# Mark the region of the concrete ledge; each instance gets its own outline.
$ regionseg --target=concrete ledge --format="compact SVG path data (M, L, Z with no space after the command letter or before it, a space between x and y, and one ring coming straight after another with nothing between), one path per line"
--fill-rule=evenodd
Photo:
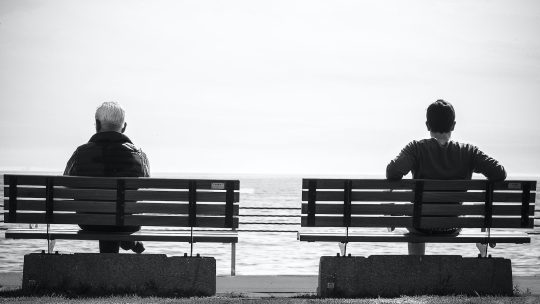
M502 258L463 258L459 256L439 256L429 255L423 256L393 255L379 255L381 256L359 257L336 257L324 256L320 258L319 273L318 294L323 297L397 297L403 295L451 295L455 294L480 295L512 295L513 290L511 264L510 260Z
M82 295L88 294L97 295L134 293L141 295L203 296L211 296L216 294L216 263L213 257L169 257L159 254L144 254L140 255L128 254L103 254L99 253L67 254L36 254L25 255L24 259L22 288L26 291L45 292L64 292Z

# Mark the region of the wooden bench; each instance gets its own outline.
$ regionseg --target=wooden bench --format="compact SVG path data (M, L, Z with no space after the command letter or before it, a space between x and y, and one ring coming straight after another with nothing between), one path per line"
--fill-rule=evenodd
M482 180L454 180L450 181L436 180L408 180L394 181L371 179L346 180L342 179L303 179L301 227L338 227L345 228L344 233L318 232L299 232L298 237L299 241L340 242L421 242L452 243L530 243L530 237L525 233L518 232L506 233L489 233L490 228L519 229L534 229L534 217L536 181L508 181L493 183ZM462 233L456 236L410 234L405 231L401 233L383 233L349 232L349 228L359 227L380 228L394 227L441 228L477 228L489 230L485 233ZM462 202L462 204L453 204L447 202Z
M304 179L302 185L301 228L297 238L301 241L314 242L337 242L346 244L350 242L390 242L433 243L531 243L529 235L515 229L534 229L536 181L507 181L494 183L483 180L411 180L392 181L375 179ZM512 279L510 261L499 258L467 260L454 256L403 256L345 257L321 257L319 277L319 296L398 296L403 294L460 293L512 294ZM457 235L429 235L413 234L404 229L400 231L387 232L395 227L404 228L478 228L472 232L465 231Z
M190 242L192 255L194 243L210 242L231 244L231 271L234 276L235 254L235 244L239 241L237 235L239 207L239 180L222 180L143 178L118 178L24 175L4 175L4 217L6 223L46 224L46 228L34 229L8 229L4 237L15 239L46 239L50 244L49 253L56 239L74 240L158 241L163 242ZM133 233L109 232L91 232L78 229L60 229L55 227L65 224L135 226L143 226L141 231ZM144 228L154 226L150 230Z

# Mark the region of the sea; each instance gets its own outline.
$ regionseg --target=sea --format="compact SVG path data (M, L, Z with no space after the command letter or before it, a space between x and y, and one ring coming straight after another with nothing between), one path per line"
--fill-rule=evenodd
M301 242L297 240L297 233L300 229L299 209L268 210L246 209L246 207L300 208L301 200L301 186L302 178L329 177L344 178L344 176L269 176L262 175L161 174L153 177L198 178L220 179L227 178L240 180L240 216L239 241L236 247L236 256L235 269L236 275L316 275L318 271L319 257L324 256L332 256L341 252L338 243ZM502 257L511 259L513 267L513 274L519 276L540 276L540 227L528 231L531 237L531 244L497 244L495 248L490 248L488 253L495 257ZM22 272L24 254L40 252L47 249L47 242L43 240L14 240L5 238L5 231L10 228L28 228L28 225L14 224L6 224L0 215L0 272ZM195 243L192 254L216 257L217 275L231 275L231 244ZM354 256L365 256L385 254L407 254L407 243L349 243L346 251ZM446 254L474 257L479 253L474 244L427 244L426 253L431 255ZM190 244L167 242L145 242L146 253L180 256L190 253ZM97 241L87 241L57 240L54 250L60 253L89 252L99 252ZM59 172L39 172L39 174L59 175ZM289 217L267 217L263 215L288 215ZM536 225L540 225L539 212L536 212ZM540 210L538 195L536 201L536 210ZM346 178L360 178L363 176L349 176ZM369 176L369 178L382 178L382 176ZM3 196L3 184L0 188Z

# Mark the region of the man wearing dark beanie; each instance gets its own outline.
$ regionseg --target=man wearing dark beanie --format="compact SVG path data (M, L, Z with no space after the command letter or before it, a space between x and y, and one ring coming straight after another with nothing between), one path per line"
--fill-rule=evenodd
M486 155L474 145L461 143L450 140L451 134L455 126L455 112L453 107L449 102L442 100L437 100L428 107L426 114L427 118L426 125L431 137L430 139L414 140L404 147L397 157L388 164L386 171L386 177L390 180L399 180L411 171L413 179L471 180L473 172L482 174L491 181L500 181L506 178L505 169L494 159ZM409 228L410 233L431 234L458 234L461 229L421 229ZM425 255L425 243L409 243L409 254ZM481 244L476 244L482 252Z

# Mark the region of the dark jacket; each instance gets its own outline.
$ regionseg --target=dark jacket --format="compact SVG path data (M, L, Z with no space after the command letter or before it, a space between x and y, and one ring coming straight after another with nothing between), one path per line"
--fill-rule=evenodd
M90 138L89 142L78 147L69 160L65 169L64 175L75 176L114 177L149 177L149 164L146 156L144 152L133 145L129 138L121 133L115 132L98 132ZM120 226L122 227L103 225L79 225L83 230L102 231L116 231L133 232L139 230L139 226Z
M386 172L387 179L394 180L400 179L411 170L414 179L439 179L443 180L462 179L468 180L472 178L473 172L482 174L490 180L495 181L500 181L506 179L506 172L503 166L499 164L496 160L486 155L475 146L451 141L446 145L440 145L437 140L432 138L418 141L413 141L406 146L395 159L388 164Z
M90 138L89 142L78 147L69 160L65 169L64 175L76 176L113 177L149 177L149 165L148 160L144 152L135 146L128 137L121 133L115 132L98 132Z

